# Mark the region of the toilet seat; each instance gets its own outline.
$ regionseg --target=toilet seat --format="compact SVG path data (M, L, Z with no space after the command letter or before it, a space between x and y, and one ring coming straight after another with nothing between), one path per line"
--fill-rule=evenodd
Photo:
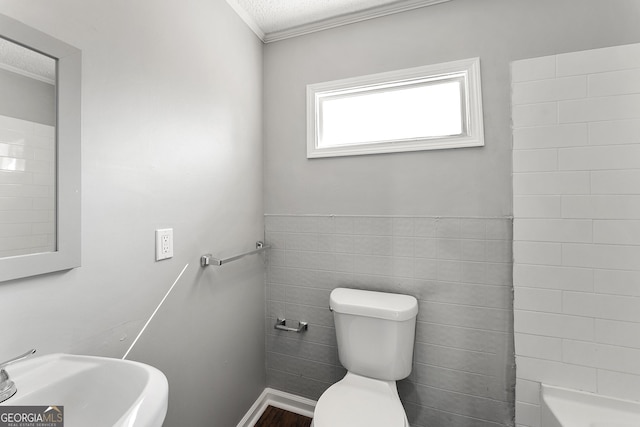
M389 381L377 380L350 373L347 373L343 379L326 390L318 401L314 413L312 427L408 427L406 415L397 392L395 381Z

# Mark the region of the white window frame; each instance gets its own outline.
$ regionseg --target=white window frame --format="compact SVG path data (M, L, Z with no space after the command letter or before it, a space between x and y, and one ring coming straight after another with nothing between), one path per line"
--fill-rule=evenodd
M394 71L307 85L307 158L314 158L428 150L483 146L484 140L480 69L479 57ZM463 119L463 131L461 135L365 142L338 146L322 147L318 145L320 132L321 102L323 98L338 98L350 92L376 91L384 87L398 87L422 81L457 80L462 82L461 89L462 93L461 100Z

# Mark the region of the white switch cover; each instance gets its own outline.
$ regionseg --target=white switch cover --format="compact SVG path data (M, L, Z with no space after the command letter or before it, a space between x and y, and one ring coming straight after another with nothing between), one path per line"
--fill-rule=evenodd
M173 231L172 227L167 229L156 229L156 261L174 257L173 256Z

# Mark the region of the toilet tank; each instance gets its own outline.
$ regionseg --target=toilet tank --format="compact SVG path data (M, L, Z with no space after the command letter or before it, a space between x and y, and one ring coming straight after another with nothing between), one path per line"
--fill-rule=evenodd
M330 294L330 309L333 310L340 363L350 372L372 378L390 381L396 381L407 377L411 373L415 333L415 328L418 306L416 298L407 295L342 288L336 288Z

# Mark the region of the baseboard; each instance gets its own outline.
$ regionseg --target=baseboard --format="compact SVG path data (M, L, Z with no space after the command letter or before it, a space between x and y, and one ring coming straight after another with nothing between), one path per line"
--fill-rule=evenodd
M295 413L301 415L312 418L316 402L312 400L270 388L265 389L251 407L236 427L253 427L257 422L262 414L269 405Z

